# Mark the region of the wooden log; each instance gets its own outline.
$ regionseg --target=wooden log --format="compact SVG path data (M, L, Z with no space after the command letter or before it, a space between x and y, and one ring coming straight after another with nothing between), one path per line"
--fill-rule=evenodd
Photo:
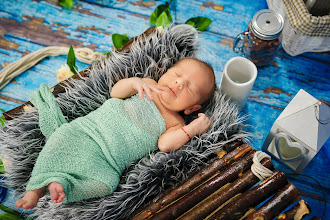
M277 220L298 220L303 219L306 215L310 214L311 210L310 206L303 200L302 200L294 206L289 210L285 212L278 216Z
M219 211L213 214L209 219L221 219L225 220L238 219L242 217L250 208L255 206L260 203L273 194L288 183L285 175L282 171L278 171L270 177L258 185L246 192L239 196L230 203L225 207Z
M293 184L289 183L278 192L269 200L263 205L253 213L248 216L246 220L252 220L256 219L261 220L271 220L273 219L279 214L283 211L291 204L297 200L300 196L298 191L294 186Z
M217 157L220 158L221 158L229 152L233 151L236 148L244 144L242 140L243 139L238 139L238 140L225 144L221 150L216 153Z
M251 214L255 212L257 210L255 208L251 208L243 215L244 216L239 219L240 220L246 220L247 217Z
M196 187L203 182L208 179L212 176L219 170L243 157L246 153L252 150L252 148L246 144L245 144L238 147L234 150L225 155L223 158L215 160L213 163L190 178L177 188L173 189L170 193L159 199L154 203L148 206L138 214L132 218L133 220L146 219L152 215L153 215L158 211L171 203L181 197L185 195Z
M164 219L164 220L177 218L178 217L194 206L220 188L226 184L234 180L244 171L250 168L252 164L252 160L255 150L253 150L240 160L235 162L219 173L196 188L185 196L181 198L169 206L166 207L159 212L157 212L153 217L152 215L151 219L160 220Z
M231 198L240 193L248 189L254 185L259 182L259 178L255 176L251 170L244 173L241 177L236 180L223 190L219 190L214 193L195 206L179 218L181 220L196 220L203 219L209 215L219 207ZM261 161L262 165L274 171L274 167L270 159L266 158Z
M223 150L227 152L227 153L232 151L238 147L244 144L242 140L241 139L237 139L239 140L228 143L223 146Z

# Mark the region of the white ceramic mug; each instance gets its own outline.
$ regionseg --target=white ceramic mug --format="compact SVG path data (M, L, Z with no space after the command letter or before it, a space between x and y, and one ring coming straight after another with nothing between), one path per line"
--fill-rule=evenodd
M257 68L254 63L247 59L243 57L234 57L229 60L225 65L222 78L220 87L223 92L234 102L241 108L245 105L254 83L257 76Z

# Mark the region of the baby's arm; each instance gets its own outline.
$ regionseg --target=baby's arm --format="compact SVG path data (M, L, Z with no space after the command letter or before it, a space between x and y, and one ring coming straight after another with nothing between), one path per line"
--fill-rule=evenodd
M211 121L205 114L201 113L199 113L197 119L193 120L190 124L183 126L182 124L178 124L166 130L166 132L162 135L160 137L158 141L158 146L160 150L165 152L169 152L172 150L176 150L180 148L190 140L190 138L194 137L196 135L205 133L210 126L211 125Z
M151 100L153 99L151 92L155 92L160 93L163 89L157 86L157 84L153 79L147 78L143 78L133 77L131 78L127 78L120 80L112 87L111 92L111 97L114 98L118 98L123 99L139 93L139 94L142 100L143 96L144 92L145 93L148 99Z

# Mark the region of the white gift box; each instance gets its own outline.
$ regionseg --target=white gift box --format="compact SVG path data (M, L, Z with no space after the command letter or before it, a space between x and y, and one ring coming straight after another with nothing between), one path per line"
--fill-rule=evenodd
M318 152L330 136L330 107L313 97L305 91L301 89L283 111L274 123L262 147L263 151L267 152L297 173L301 173L303 170Z

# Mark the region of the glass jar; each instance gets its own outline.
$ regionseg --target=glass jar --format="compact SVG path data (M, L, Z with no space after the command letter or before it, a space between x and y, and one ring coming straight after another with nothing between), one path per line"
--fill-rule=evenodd
M245 57L251 60L258 67L262 66L266 66L271 64L278 50L280 43L278 38L283 28L284 21L281 15L274 11L268 9L264 9L256 13L251 21L248 26L247 31L239 34L234 41L233 46L234 52L241 54Z

